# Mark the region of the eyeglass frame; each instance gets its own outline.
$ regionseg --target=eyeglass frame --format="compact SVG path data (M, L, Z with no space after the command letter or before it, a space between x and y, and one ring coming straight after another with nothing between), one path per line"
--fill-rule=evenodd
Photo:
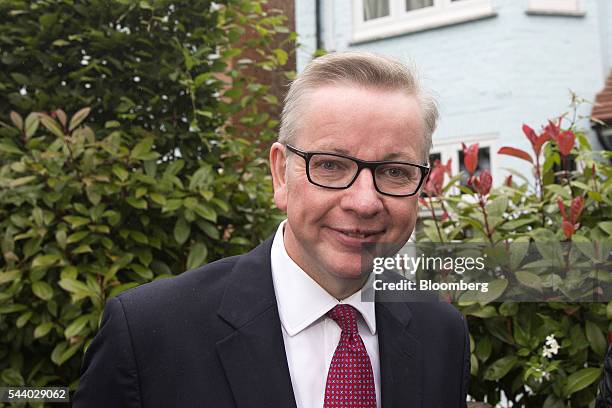
M422 186L430 171L430 167L409 162L395 161L366 161L350 156L337 153L333 153L320 151L311 151L309 152L303 151L289 144L285 144L285 147L291 152L296 154L304 159L306 164L306 174L309 182L314 185L324 188L342 190L350 188L359 176L360 172L365 168L370 169L372 176L374 186L377 192L383 195L394 197L408 197L416 195ZM350 160L357 164L357 171L350 183L343 187L332 187L320 184L313 181L310 175L309 163L312 157L317 154L321 154L338 157ZM415 191L410 194L393 194L384 192L380 190L377 184L375 175L377 167L388 164L397 164L408 165L416 167L420 170L421 178Z

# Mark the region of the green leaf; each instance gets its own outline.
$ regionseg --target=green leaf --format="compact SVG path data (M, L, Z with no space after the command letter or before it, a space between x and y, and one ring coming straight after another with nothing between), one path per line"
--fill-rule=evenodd
M125 201L134 208L146 210L148 206L146 201L144 198L140 198L128 197Z
M559 196L563 198L568 200L571 199L571 195L570 191L566 188L560 185L556 184L553 184L545 186L545 189L549 191L555 195L555 196Z
M597 223L598 227L605 231L608 235L612 236L612 221L605 221Z
M9 187L11 188L15 188L20 187L29 183L36 180L36 176L24 176L26 177L21 177L13 180L9 183Z
M3 142L4 143L0 143L0 151L11 154L23 155L23 152L17 147L11 143Z
M505 279L496 279L488 283L487 292L478 292L476 296L476 300L482 304L480 305L485 305L497 299L503 294L506 289L508 285L508 281Z
M75 336L81 333L81 331L85 328L88 323L90 319L90 315L84 315L77 318L65 329L64 334L67 339L71 337Z
M23 120L20 114L14 111L11 111L10 116L11 119L13 123L18 130L23 131Z
M52 287L47 283L43 281L37 281L32 284L32 291L35 295L41 299L45 300L49 300L53 298L54 292Z
M62 218L71 225L71 228L75 229L80 227L88 224L92 221L88 218L87 218L79 216L66 216Z
M90 245L84 244L82 245L80 245L76 248L70 251L73 254L92 253L93 251Z
M112 172L116 175L119 180L123 182L129 177L129 173L128 172L124 167L119 164L114 164L112 168Z
M484 307L477 305L473 305L475 306L474 310L468 310L469 308L463 311L467 315L469 315L474 316L485 319L491 317L497 316L497 312L494 306L484 306Z
M487 367L484 374L484 379L491 381L497 381L504 377L515 365L518 361L517 357L512 355L503 357L497 360Z
M594 323L588 320L585 323L586 336L589 342L591 349L599 356L603 358L607 347L607 343L605 338L602 332L598 326Z
M193 245L189 253L187 263L187 269L189 270L194 269L200 266L205 262L207 255L207 250L206 246L202 243L197 242Z
M7 368L2 371L0 378L4 384L15 386L23 386L25 383L23 378L19 371L13 368Z
M53 350L51 354L51 361L57 365L61 365L61 356L63 353L67 348L68 343L64 341L59 343L58 343Z
M190 234L191 228L189 223L181 216L177 221L174 228L174 237L178 244L180 245L184 244L187 240Z
M130 232L130 238L131 238L136 242L143 244L148 244L149 242L147 235L139 231L133 231L135 230L131 231Z
M479 360L485 363L490 356L492 351L492 344L490 336L483 336L478 342L476 346L475 353Z
M207 221L200 219L196 221L196 223L201 230L208 236L213 239L218 240L220 239L220 235L219 231L214 224L211 223Z
M20 73L16 72L15 73L11 73L11 77L20 85L26 85L30 82L29 81L28 77Z
M147 137L139 142L131 151L131 157L136 159L147 160L146 157L147 153L149 153L152 147L154 142L154 138Z
M88 236L90 232L88 231L80 231L75 233L74 233L67 237L66 242L66 243L70 244L75 243L83 239Z
M280 65L285 65L287 61L288 57L288 54L284 50L280 48L277 48L273 50L273 51Z
M505 212L508 205L508 198L505 196L501 196L488 203L486 207L490 216L495 217L501 217L504 212Z
M20 270L11 270L4 272L0 272L0 285L4 284L5 283L11 282L15 280L20 278L21 276L22 271Z
M61 258L56 254L49 254L45 255L40 255L35 258L32 263L32 267L49 267L55 264L61 260Z
M542 290L543 283L541 277L533 273L526 271L518 271L514 274L519 282L527 287L535 289L539 291L543 291Z
M27 306L26 306L22 304L9 304L5 305L0 305L0 314L5 314L24 311L25 310L27 310Z
M41 113L39 113L39 117L40 121L44 127L50 131L55 135L60 138L62 138L65 136L63 131L60 125L51 117L45 114Z
M48 334L50 330L54 327L54 323L52 322L47 322L39 324L35 329L34 332L34 338L39 338L43 337L47 334Z
M158 193L152 193L149 195L152 201L162 206L165 206L167 202L166 198L162 195Z
M33 314L31 311L29 311L24 313L17 319L16 323L16 327L18 328L22 328L29 321Z
M91 110L91 108L87 107L83 108L73 115L73 116L70 121L69 126L69 131L73 131L76 127L78 127L89 114Z
M585 368L571 374L568 378L565 385L563 389L563 395L568 397L577 392L587 387L593 383L598 380L601 374L601 369L597 368Z
M217 215L215 211L213 209L206 205L202 203L198 203L193 209L199 216L214 223L217 221Z
M65 278L58 282L59 286L65 290L77 296L77 298L81 298L93 295L95 294L86 284L75 279L69 278Z

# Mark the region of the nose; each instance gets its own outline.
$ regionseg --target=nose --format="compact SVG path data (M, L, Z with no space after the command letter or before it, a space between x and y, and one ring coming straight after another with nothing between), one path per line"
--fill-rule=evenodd
M375 216L383 210L382 198L375 188L372 171L369 169L363 169L359 174L357 178L354 182L348 189L344 190L344 195L340 203L342 210L350 211L363 218L371 218Z

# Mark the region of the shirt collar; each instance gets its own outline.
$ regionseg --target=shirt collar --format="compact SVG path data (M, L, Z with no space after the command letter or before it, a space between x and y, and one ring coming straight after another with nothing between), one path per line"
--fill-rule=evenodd
M271 267L274 286L281 323L289 336L294 336L309 326L323 316L334 307L339 304L349 304L359 311L371 333L376 335L375 307L374 302L361 302L361 289L349 297L340 302L319 285L292 260L285 249L283 233L286 220L279 225L274 238L271 251Z

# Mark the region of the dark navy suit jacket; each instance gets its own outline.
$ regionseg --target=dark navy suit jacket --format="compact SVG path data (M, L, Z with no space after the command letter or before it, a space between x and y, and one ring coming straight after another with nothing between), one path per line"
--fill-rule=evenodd
M270 256L272 238L248 253L240 256L223 259L172 278L152 282L125 292L107 302L99 331L86 352L79 385L73 399L73 408L151 408L155 407L268 408L296 408L272 280ZM382 408L464 408L470 373L469 337L463 317L453 306L439 302L375 303L380 358Z

